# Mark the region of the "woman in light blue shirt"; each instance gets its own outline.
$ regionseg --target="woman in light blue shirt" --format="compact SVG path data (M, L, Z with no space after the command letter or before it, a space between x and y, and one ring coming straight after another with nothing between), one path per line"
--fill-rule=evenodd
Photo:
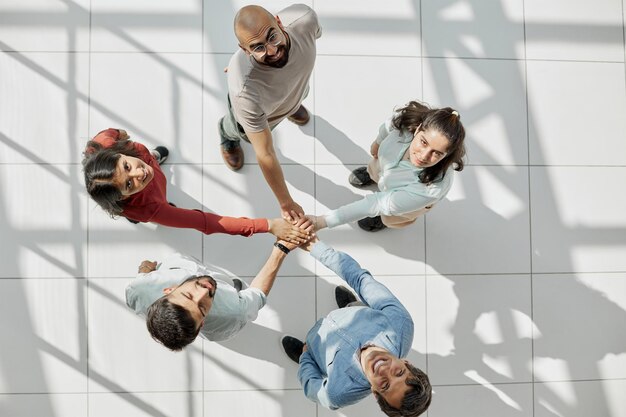
M380 191L369 195L363 199L340 207L314 219L317 230L326 227L334 227L357 220L360 227L368 231L377 231L386 227L399 228L410 225L421 215L428 211L447 194L452 184L453 170L460 171L464 168L463 158L465 154L464 140L465 132L459 113L450 107L431 109L425 105L416 101L412 101L404 107L396 111L391 118L381 125L377 138L371 145L372 160L367 167L361 167L353 171L349 180L352 185L358 188L363 188L376 183Z

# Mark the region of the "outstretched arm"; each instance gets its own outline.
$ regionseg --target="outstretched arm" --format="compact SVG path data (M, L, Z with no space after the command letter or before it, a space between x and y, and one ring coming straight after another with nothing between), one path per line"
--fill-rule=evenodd
M367 270L361 268L357 261L346 253L338 251L320 241L316 241L309 245L304 246L305 250L309 250L312 256L328 268L332 270L350 286L359 296L363 302L373 309L384 310L396 313L410 319L409 313L395 296L382 284L375 280Z
M304 214L302 207L293 200L286 185L282 169L279 162L274 149L272 135L269 128L265 128L262 132L245 132L250 140L254 148L259 165L268 184L278 200L283 218L288 220L292 220L291 210L300 215Z

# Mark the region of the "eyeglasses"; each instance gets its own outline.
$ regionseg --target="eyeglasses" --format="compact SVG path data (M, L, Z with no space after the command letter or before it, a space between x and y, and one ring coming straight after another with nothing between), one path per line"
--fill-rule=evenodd
M277 47L283 43L284 39L280 33L281 32L273 32L268 38L266 42L253 48L251 52L259 58L261 58L267 54L267 44Z

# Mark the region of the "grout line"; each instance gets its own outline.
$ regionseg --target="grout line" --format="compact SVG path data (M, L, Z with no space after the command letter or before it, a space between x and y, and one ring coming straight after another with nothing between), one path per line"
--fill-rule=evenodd
M583 164L579 165L565 164L528 164L475 164L467 163L464 167L489 167L504 168L513 167L558 168L626 168L626 165L595 165ZM4 162L0 162L0 166L31 166L35 165L42 166L80 166L81 162ZM362 166L364 162L329 163L317 162L288 162L280 164L283 166L304 166L308 165L341 167L344 166ZM173 166L192 167L206 165L206 166L217 167L223 166L223 162L208 162L204 163L186 162L171 163L167 162L168 166ZM257 162L246 162L246 165L259 166Z
M87 405L86 415L89 416L90 404L91 379L90 374L90 370L89 319L90 281L89 279L90 261L89 249L90 245L90 223L89 196L86 203L86 222L86 259L85 284L86 282L85 291L86 308L85 315L86 337L86 384L87 392L86 407ZM87 87L87 137L90 138L91 126L91 98L92 64L92 57L91 53L92 47L92 1L89 1L89 21L88 64Z
M202 53L201 58L201 92L200 96L201 116L201 124L200 128L201 136L201 148L200 152L202 164L201 169L201 179L200 183L201 187L201 202L200 206L201 210L205 211L204 200L204 184L205 180L204 151L204 112L205 76L205 57L204 53L205 43L205 6L206 2L203 0L201 10L202 21L201 44ZM201 345L201 357L200 362L201 366L201 382L202 390L204 393L205 385L205 365L204 361L205 355L205 342L203 338ZM205 245L205 235L201 233L200 243L201 249L200 259L202 260L203 265L205 265L204 253ZM201 415L205 416L205 396L201 394Z
M530 288L530 315L531 323L535 323L534 316L533 283L533 251L532 228L532 216L531 185L531 177L530 160L531 156L530 133L530 120L528 88L527 44L525 4L525 0L522 0L524 49L524 63L523 70L525 94L526 125L527 133L527 161L528 167L527 171L528 203L529 247L529 260L530 278L529 282ZM535 366L534 361L535 355L534 351L535 335L534 326L531 326L531 354L530 358L531 364L531 394L532 404L531 408L533 417L536 412L535 405Z

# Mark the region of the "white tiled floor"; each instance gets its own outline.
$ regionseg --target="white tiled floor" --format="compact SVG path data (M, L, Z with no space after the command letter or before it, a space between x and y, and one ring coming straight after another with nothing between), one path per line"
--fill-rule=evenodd
M369 145L394 107L413 99L458 108L467 130L468 165L458 175L448 198L408 229L368 234L352 224L320 233L324 240L352 255L397 294L414 318L415 338L409 359L430 374L436 393L428 416L625 416L626 412L626 143L625 1L455 0L341 1L311 0L324 29L306 107L313 113L312 123L301 128L284 121L275 131L276 145L291 192L307 212L320 214L369 192L351 188L346 181L350 170L367 162ZM148 145L165 144L172 154L164 169L169 181L168 196L176 205L236 216L277 217L279 212L248 144L244 144L247 166L238 174L225 169L219 153L216 123L226 110L226 64L238 45L232 33L232 18L245 1L174 0L125 2L120 0L4 1L0 5L0 291L0 414L8 416L194 416L381 416L373 398L336 412L317 407L301 393L294 366L279 349L279 335L287 331L303 338L313 322L333 308L333 288L340 280L302 251L290 255L259 318L231 341L220 343L197 341L184 353L173 354L150 340L143 322L124 305L124 288L142 259L160 259L174 251L189 253L251 280L271 248L270 235L247 238L215 235L111 220L87 197L82 184L81 155L84 142L101 129L118 126ZM286 0L259 1L273 12L291 3Z

